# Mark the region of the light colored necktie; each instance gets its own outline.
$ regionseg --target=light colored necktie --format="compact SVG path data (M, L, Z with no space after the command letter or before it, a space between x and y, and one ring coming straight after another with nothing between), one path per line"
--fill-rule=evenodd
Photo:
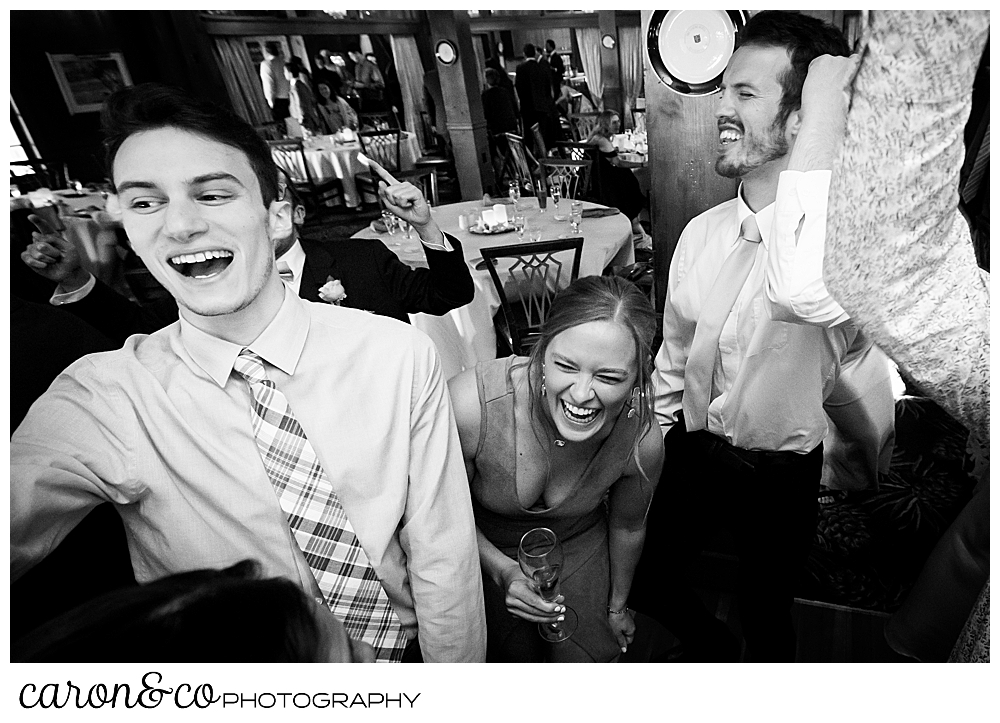
M707 429L707 417L720 336L724 325L752 269L758 245L762 240L754 215L750 214L742 223L736 248L725 261L707 297L698 319L694 337L685 367L682 403L687 431Z
M401 660L408 640L400 622L313 448L293 414L285 397L267 376L261 357L244 348L234 366L235 372L246 381L252 394L252 426L262 460L293 534L309 565L329 608L343 623L349 636L372 644L379 662Z
M282 280L288 283L292 283L294 280L294 273L286 261L278 260L276 263L279 276Z

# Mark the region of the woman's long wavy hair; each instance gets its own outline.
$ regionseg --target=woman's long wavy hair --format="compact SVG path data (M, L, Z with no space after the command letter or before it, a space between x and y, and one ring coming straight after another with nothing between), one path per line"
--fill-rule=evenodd
M612 110L605 110L600 113L590 134L587 143L598 137L602 137L611 140L613 134L611 126L611 120L614 116L620 118L620 114Z
M640 441L654 424L652 379L653 359L652 343L656 329L656 315L647 297L632 282L613 276L586 276L578 279L556 296L541 330L541 336L532 349L526 361L512 365L511 372L517 368L526 368L531 418L536 437L540 440L545 437L537 425L546 423L539 412L541 408L542 366L546 351L554 338L563 331L592 321L610 321L627 329L635 344L635 365L638 372L634 386L639 388L638 397L633 399L637 422L631 443L633 457L642 477L648 481L648 477L642 468L638 453Z

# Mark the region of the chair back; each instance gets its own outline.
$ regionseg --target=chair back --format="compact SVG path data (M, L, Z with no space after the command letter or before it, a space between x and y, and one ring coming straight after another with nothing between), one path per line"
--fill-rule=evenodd
M311 187L315 187L315 182L308 164L306 161L302 139L296 138L288 138L277 140L268 140L267 143L271 151L272 158L277 166L286 173L295 184L305 184Z
M386 130L371 130L358 132L359 138L364 154L378 163L390 173L395 173L401 169L400 151L401 132L397 129L390 129Z
M592 164L591 160L574 160L547 158L539 162L541 171L546 181L547 189L558 185L562 198L574 200L580 198L588 191L590 170Z
M576 91L574 94L570 96L570 101L569 114L580 114L581 109L583 94Z
M633 130L636 132L642 133L646 132L646 124L645 119L646 113L646 109L633 106L631 109L633 125Z
M533 173L533 168L537 168L537 162L525 145L522 137L506 131L503 135L507 143L507 152L502 166L501 177L501 188L509 181L517 181L528 194L534 194Z
M502 306L494 319L499 344L506 346L510 353L522 355L527 353L540 336L540 327L545 320L555 295L578 277L584 237L569 238L482 248L482 254ZM505 264L506 271L501 272L495 263L497 259L511 260L509 267Z
M363 112L359 114L359 130L387 130L391 128L392 113L385 111L380 111L378 112Z
M595 111L593 112L573 113L569 115L569 119L573 133L575 142L585 142L596 125L600 112Z
M272 121L256 125L254 128L258 135L265 140L280 140L285 138L286 124L282 121Z
M422 149L425 155L437 153L443 153L442 144L439 137L435 134L430 119L430 114L426 111L420 111L422 137L421 142Z
M580 161L581 160L587 160L596 161L596 146L582 142L572 141L558 141L556 147L562 157L568 159Z

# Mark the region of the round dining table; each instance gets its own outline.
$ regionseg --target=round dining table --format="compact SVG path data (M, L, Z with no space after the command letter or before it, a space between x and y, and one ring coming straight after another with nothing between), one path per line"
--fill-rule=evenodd
M479 362L496 358L496 335L492 319L501 304L489 273L482 264L482 248L521 243L515 231L498 234L478 234L460 227L459 218L475 208L483 209L482 202L467 201L432 208L432 215L441 229L460 241L475 284L473 301L442 316L410 314L411 323L432 338L438 348L446 380ZM526 217L527 228L540 230L542 241L579 236L584 237L579 276L599 275L609 266L618 268L635 262L631 223L623 214L603 211L606 207L583 201L584 213L609 215L583 218L579 233L574 233L568 221L569 201L564 199L556 210L550 200L544 212L540 211L535 198L522 198L519 205ZM405 263L414 268L427 267L426 257L415 232L408 240L399 229L392 234L380 233L368 227L355 234L353 238L366 238L383 243ZM523 242L528 242L529 235L526 231Z
M304 141L303 148L306 160L314 179L318 181L336 177L341 180L346 206L353 208L359 206L362 201L355 182L355 175L367 170L358 159L358 154L363 148L358 140L344 141L340 140L337 135L317 135ZM420 156L420 151L415 133L403 131L400 140L400 163L402 170L412 170ZM374 203L376 199L372 197L364 200Z

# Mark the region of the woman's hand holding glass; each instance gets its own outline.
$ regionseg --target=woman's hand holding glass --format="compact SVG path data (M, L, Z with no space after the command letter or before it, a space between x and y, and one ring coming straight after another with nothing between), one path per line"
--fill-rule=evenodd
M512 566L503 572L503 583L505 587L505 605L510 614L530 622L550 625L560 622L564 617L565 611L564 598L561 594L551 601L545 601L539 593L532 581L526 578L518 566Z

